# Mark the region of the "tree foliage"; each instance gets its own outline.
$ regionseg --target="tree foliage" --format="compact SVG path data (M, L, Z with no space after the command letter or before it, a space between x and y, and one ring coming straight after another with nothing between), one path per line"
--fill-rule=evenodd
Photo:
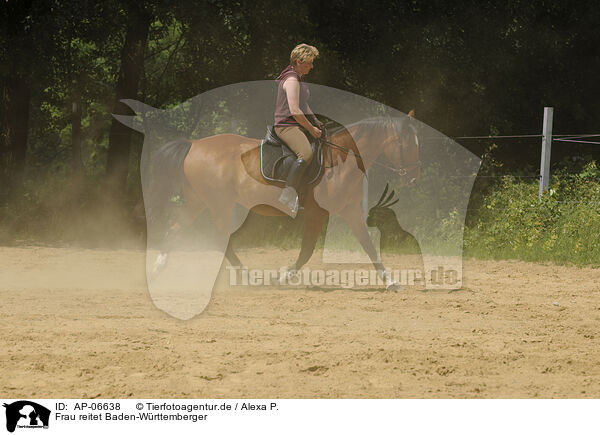
M3 93L0 108L0 149L1 201L6 205L10 192L28 193L21 188L51 177L82 186L95 186L118 167L117 187L135 204L140 201L137 173L141 138L136 132L127 138L111 118L111 113L125 109L114 101L121 97L135 98L155 107L172 107L202 92L231 83L274 78L287 63L290 50L300 41L316 45L321 53L309 80L366 96L407 112L415 107L419 119L450 136L528 133L540 133L543 106L555 106L555 133L597 132L599 109L597 72L600 68L600 34L596 29L600 11L592 2L536 1L462 1L428 0L369 2L355 0L309 1L291 5L271 0L178 0L108 0L104 2L52 0L9 0L0 2L0 87ZM493 158L502 163L494 169L500 172L538 172L539 140L512 140L494 148ZM136 15L148 21L142 59L133 62L140 72L123 91L123 70L128 57L127 36ZM600 147L561 146L552 151L556 166L568 156L587 154L598 160ZM479 155L491 150L489 141L470 141L463 144ZM76 201L86 201L86 188L70 191ZM248 135L259 136L265 127L250 123ZM14 131L27 132L16 138Z

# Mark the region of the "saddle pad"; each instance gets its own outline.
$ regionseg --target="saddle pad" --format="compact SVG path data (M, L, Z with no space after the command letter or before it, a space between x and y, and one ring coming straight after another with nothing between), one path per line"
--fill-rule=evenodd
M261 143L261 154L260 163L262 176L267 180L273 182L281 182L285 183L290 168L292 164L297 158L296 154L280 139L276 137L271 127L269 126L266 137ZM313 152L313 158L310 163L303 176L301 184L312 184L320 177L323 169L323 151L320 142L312 140L311 145Z

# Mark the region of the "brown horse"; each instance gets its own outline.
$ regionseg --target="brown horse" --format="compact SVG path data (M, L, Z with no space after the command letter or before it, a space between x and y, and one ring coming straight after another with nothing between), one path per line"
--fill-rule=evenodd
M406 184L416 183L420 175L418 138L413 123L414 111L404 118L373 118L353 124L332 135L323 143L325 168L319 180L305 188L302 193L305 216L301 250L295 263L288 268L288 275L297 272L312 256L316 242L330 214L338 214L346 221L362 246L388 289L398 290L399 286L387 274L368 233L361 205L364 175L370 166L383 164L374 161L383 153L390 164L383 165L394 170ZM247 209L263 215L286 215L278 199L282 186L265 181L260 170L260 141L233 134L221 134L197 140L172 142L158 151L154 160L155 167L171 168L162 172L163 179L175 180L182 167L184 176L183 191L185 202L182 212L168 231L155 264L154 273L158 272L166 263L172 236L193 222L204 209L208 208L218 232L226 242L225 256L234 267L242 264L229 243L229 236L238 229L231 226L235 203L239 203Z

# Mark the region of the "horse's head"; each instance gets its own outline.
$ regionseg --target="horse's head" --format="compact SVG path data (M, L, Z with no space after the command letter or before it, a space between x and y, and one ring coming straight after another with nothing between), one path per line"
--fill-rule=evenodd
M405 119L400 122L392 121L389 127L389 139L384 145L383 151L385 155L399 173L404 184L413 185L417 183L420 177L419 144L416 129L414 123L414 109L409 112Z

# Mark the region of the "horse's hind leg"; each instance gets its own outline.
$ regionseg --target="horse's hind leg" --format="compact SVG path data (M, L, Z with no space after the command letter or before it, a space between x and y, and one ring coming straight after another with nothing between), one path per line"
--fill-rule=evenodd
M153 276L157 275L167 264L169 253L176 247L178 236L186 229L190 227L206 207L193 193L187 186L184 189L184 197L186 200L185 204L172 221L159 242L158 247L160 252L154 264L152 271Z
M328 219L329 213L318 205L312 197L307 199L305 206L304 226L303 231L301 250L296 261L288 270L289 272L294 273L305 265L311 257L314 251L315 246L324 225Z
M224 253L226 258L232 266L242 268L243 266L242 262L236 254L233 248L231 238L235 205L232 201L232 204L228 203L217 203L210 209L217 231L223 238L227 238L227 245Z
M170 252L174 247L177 236L186 229L190 227L205 208L204 206L195 207L185 207L172 222L165 234L161 246L161 252Z
M159 245L159 250L160 252L155 261L152 271L152 276L156 276L166 265L168 261L168 254L176 247L178 236L193 223L203 210L206 207L200 206L192 208L185 207L166 231Z

